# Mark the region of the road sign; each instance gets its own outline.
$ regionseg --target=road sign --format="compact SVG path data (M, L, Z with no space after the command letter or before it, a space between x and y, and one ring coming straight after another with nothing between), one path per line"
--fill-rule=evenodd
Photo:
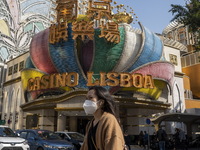
M152 123L151 122L151 121L148 117L146 120L147 125L148 124Z
M5 120L0 120L0 125L5 125Z

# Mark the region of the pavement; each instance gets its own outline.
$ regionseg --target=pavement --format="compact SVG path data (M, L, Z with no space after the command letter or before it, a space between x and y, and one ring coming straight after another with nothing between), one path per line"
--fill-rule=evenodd
M138 145L131 145L131 150L143 150L143 148L142 148Z
M147 150L149 149L146 149L142 148L138 145L131 145L131 150ZM200 150L200 146L199 148L188 148L188 150ZM150 148L149 150L152 150ZM180 148L179 150L181 150ZM167 150L167 149L166 148L166 150Z

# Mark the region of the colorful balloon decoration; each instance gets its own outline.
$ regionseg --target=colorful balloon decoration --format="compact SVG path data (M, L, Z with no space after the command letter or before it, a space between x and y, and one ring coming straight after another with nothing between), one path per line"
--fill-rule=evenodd
M49 44L49 28L35 35L32 40L30 47L30 57L27 61L27 68L22 71L22 77L23 87L26 94L27 100L28 101L35 99L42 93L48 93L48 90L44 91L31 92L27 91L27 82L28 78L40 75L47 74L71 72L77 72L79 75L79 83L76 88L83 89L87 88L86 84L87 82L86 73L90 71L94 72L94 78L99 78L99 72L123 72L147 74L152 75L153 79L155 79L155 89L139 89L131 87L130 88L108 87L113 94L120 90L125 91L130 91L142 93L153 99L158 99L162 92L162 89L168 84L171 86L173 82L174 66L168 62L163 60L163 44L161 40L157 35L150 31L145 27L141 25L141 31L137 32L129 25L125 23L119 24L120 40L119 44L108 42L103 38L99 38L101 30L97 28L94 31L94 40L87 39L83 41L80 39L73 40L72 29L72 24L68 24L68 40L59 42L55 44ZM58 91L66 92L73 89L68 87L66 88L58 89ZM26 75L30 73L30 75Z

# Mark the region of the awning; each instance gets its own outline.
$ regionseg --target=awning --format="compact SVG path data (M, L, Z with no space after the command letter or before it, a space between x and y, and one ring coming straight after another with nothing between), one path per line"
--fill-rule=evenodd
M169 114L164 114L150 120L155 124L159 124L163 121L167 121L178 122L190 123L197 122L197 121L200 122L200 115L196 114L182 113L167 113Z

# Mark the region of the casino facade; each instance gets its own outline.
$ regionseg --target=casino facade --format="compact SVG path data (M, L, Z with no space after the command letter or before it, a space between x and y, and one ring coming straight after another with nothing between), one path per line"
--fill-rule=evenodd
M15 130L25 128L35 128L46 129L54 131L68 130L69 131L77 131L83 133L87 123L92 117L85 114L82 106L89 86L102 85L110 91L116 100L117 108L117 116L124 130L127 129L130 134L139 134L139 131L149 130L151 135L155 130L155 125L146 121L159 114L163 114L175 112L181 113L185 111L183 77L181 66L180 53L188 50L185 46L178 42L174 41L152 32L146 27L140 23L140 29L133 28L129 23L131 16L124 14L119 14L123 20L118 20L111 15L111 6L110 2L103 0L96 2L87 2L88 6L88 14L80 14L86 11L77 9L84 3L67 0L63 3L57 2L55 11L57 11L57 21L50 23L50 19L45 18L45 15L33 14L32 7L19 10L17 6L24 6L22 2L11 3L15 10L6 10L23 16L12 18L19 27L11 26L12 22L6 22L6 19L2 19L0 23L7 27L2 34L6 35L2 39L5 49L12 49L12 44L13 32L19 37L18 49L21 49L20 55L7 61L7 69L6 78L3 91L2 118L8 126ZM172 133L175 127L183 126L182 123L171 122L171 123L164 122L160 125L164 126L168 133ZM7 3L0 5L11 6L8 0ZM36 7L36 1L31 1ZM11 17L7 16L7 21ZM14 32L15 27L18 31ZM52 1L51 5L55 5Z

